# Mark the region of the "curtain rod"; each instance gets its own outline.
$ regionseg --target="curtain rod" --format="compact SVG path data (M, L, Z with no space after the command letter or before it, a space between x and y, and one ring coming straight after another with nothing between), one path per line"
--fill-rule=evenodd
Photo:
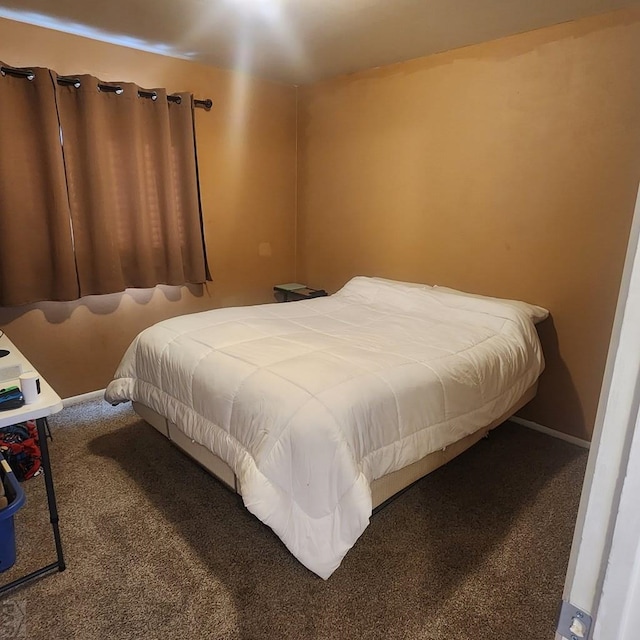
M35 74L33 70L27 69L15 69L10 67L0 66L0 72L3 76L5 75L9 75L17 77L23 77L31 81L35 78Z
M3 75L10 75L16 77L23 77L30 81L35 80L35 72L30 69L22 69L0 66L0 73ZM78 88L82 85L79 78L71 76L57 76L57 84ZM100 91L120 94L124 91L122 87L116 84L99 83L98 88ZM214 102L210 99L193 99L194 107L198 107L203 108L208 111L212 108ZM156 100L158 96L157 92L140 89L137 96ZM167 95L167 101L180 104L182 99L180 95Z

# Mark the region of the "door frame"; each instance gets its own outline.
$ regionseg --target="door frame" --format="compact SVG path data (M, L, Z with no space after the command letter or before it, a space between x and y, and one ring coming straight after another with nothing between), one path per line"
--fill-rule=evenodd
M593 620L590 638L594 640L634 640L639 636L633 616L640 606L640 511L634 498L640 494L640 422L639 418L640 390L640 191L637 197L606 366L566 578L563 599L591 615Z

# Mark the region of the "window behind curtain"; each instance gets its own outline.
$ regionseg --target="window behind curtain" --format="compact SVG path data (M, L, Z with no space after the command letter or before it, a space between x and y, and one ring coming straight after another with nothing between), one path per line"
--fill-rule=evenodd
M121 291L128 287L152 287L160 283L175 285L205 282L206 270L196 169L191 95L182 93L180 103L168 102L164 89L156 89L157 100L138 96L139 87L130 83L116 83L123 90L118 93L101 89L97 77L79 75L80 87L57 85L58 110L64 138L63 144L78 275L81 296Z
M0 229L0 306L16 306L44 300L71 300L79 297L75 266L59 126L55 104L55 92L52 78L48 69L35 68L33 79L0 74Z

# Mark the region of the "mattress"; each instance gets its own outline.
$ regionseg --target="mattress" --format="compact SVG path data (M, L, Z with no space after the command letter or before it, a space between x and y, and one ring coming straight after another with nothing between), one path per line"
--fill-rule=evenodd
M476 432L506 412L534 384L545 366L533 320L523 308L493 300L463 296L447 291L356 276L334 295L300 302L220 309L169 319L141 332L128 348L104 397L111 403L133 400L164 416L190 438L216 454L235 472L246 508L274 530L296 558L323 579L330 576L367 526L372 509L370 483Z

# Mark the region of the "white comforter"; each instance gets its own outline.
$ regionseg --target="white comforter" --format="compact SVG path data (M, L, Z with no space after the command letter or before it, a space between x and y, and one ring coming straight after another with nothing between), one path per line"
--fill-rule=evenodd
M223 458L237 474L245 507L272 528L301 563L323 578L328 578L367 526L372 509L369 483L473 432L503 414L536 381L544 366L539 341L532 321L515 307L496 302L453 295L435 288L410 286L357 276L333 296L294 303L220 309L166 320L142 332L130 346L104 396L110 404L135 399L169 418L191 438Z

